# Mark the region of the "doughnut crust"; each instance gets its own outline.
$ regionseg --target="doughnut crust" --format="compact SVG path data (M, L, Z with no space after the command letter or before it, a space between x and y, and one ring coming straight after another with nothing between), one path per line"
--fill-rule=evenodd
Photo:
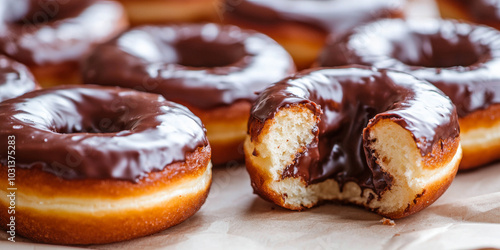
M212 21L216 20L221 9L221 0L118 0L122 3L126 10L130 21L132 25L149 24L157 23L158 24L186 22Z
M217 107L207 111L193 106L185 105L185 106L202 120L207 130L207 137L210 142L211 147L219 149L212 151L212 164L221 164L226 163L233 164L237 161L244 161L238 156L243 156L243 142L246 137L246 131L251 105L250 101L242 100L228 106Z
M320 145L328 137L321 137L322 126L323 113L328 111L323 109L319 112L311 109L310 103L302 101L277 106L276 112L265 120L259 119L262 110L259 106L270 103L267 98L262 96L254 106L244 147L246 159L246 166L251 178L254 191L265 199L290 210L301 210L331 201L358 205L389 218L401 218L417 212L433 203L448 188L456 173L462 154L459 136L443 137L433 144L428 153L422 154L421 147L422 141L405 126L410 123L405 123L393 116L378 115L370 119L362 131L362 146L366 155L366 159L374 176L366 180L384 179L388 180L386 188L377 183L371 188L366 188L366 183L348 175L343 179L338 177L344 172L338 172L325 178L312 182L301 176L289 175L290 166L299 165L303 155L315 155L311 148L315 145ZM301 86L301 81L309 86L306 82L311 79L321 79L320 75L308 75L309 71L303 81L299 76L288 80ZM264 96L278 99L285 92L270 90ZM316 157L308 162L309 173L313 176ZM450 101L442 97L443 102L447 102L450 108ZM357 140L346 135L347 140ZM296 173L304 170L294 168ZM335 102L331 106L343 105ZM453 126L458 129L456 122ZM330 170L323 168L323 172Z
M464 117L459 118L459 120L461 131L461 141L463 152L463 158L460 164L460 170L467 170L476 168L492 162L499 159L498 153L500 150L500 104L494 104L485 109L476 111Z
M36 168L30 169L16 168L16 204L15 208L16 228L16 233L35 241L56 244L101 244L127 240L155 233L180 223L197 212L207 197L211 182L210 147L205 147L187 155L185 162L173 163L165 167L163 171L152 173L137 183L127 181L105 180L66 180ZM9 208L7 166L0 165L0 179L1 194L0 203L2 228L6 229L10 215L8 213Z

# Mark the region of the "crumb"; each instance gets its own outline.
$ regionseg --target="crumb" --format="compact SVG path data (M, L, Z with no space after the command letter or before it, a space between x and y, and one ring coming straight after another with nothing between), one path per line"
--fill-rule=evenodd
M400 236L400 234L398 233L393 236Z
M385 218L383 218L379 221L382 222L383 225L395 226L397 224L394 222L395 221L390 219L383 217Z

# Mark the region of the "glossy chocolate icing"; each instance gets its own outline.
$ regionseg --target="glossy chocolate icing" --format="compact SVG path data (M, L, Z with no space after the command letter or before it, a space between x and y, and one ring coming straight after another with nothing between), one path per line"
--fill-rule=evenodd
M217 106L229 105L239 100L254 100L256 96L254 92L262 90L271 83L280 80L295 70L292 60L286 51L275 42L266 36L255 32L242 30L235 26L222 26L214 24L187 24L183 25L157 26L145 26L132 29L113 40L98 47L84 64L83 72L84 84L117 85L144 91L162 94L167 99L204 109L208 109Z
M472 16L476 21L496 21L496 22L500 21L500 0L459 0L456 4L461 4Z
M29 66L38 65L54 64L66 62L76 62L96 44L112 37L125 28L124 17L124 10L120 4L112 1L84 0L1 0L0 5L0 53L4 54Z
M433 86L408 74L389 70L375 70L364 66L349 67L314 69L303 71L292 77L287 78L268 88L260 94L252 109L249 125L252 141L257 138L266 120L271 119L280 109L296 105L305 105L320 117L318 127L313 131L317 136L309 146L295 159L295 163L287 167L281 177L300 177L308 184L316 183L328 179L334 179L342 188L345 183L352 181L379 194L391 186L392 176L382 171L371 151L368 135L370 129L379 119L390 119L399 124L413 135L422 156L430 154L434 145L450 138L454 139L459 136L458 120L455 108L449 99Z
M329 33L340 35L361 24L367 22L382 18L387 18L401 15L403 1L399 0L325 0L321 1L299 0L226 0L225 11L225 15L230 18L241 19L245 19L254 22L260 22L266 25L284 22L294 22L304 24Z
M27 67L4 56L0 56L0 102L19 96L27 92L32 91L40 87L34 78Z
M491 28L446 20L392 20L386 19L357 28L353 33L339 40L333 40L325 48L319 61L320 66L336 66L352 64L360 64L384 68L391 68L407 72L432 83L448 95L457 107L458 116L463 117L477 110L485 109L491 105L500 103L500 32Z
M205 134L205 130L200 120L184 107L168 101L158 95L123 89L116 87L88 86L75 87L69 86L35 91L13 99L0 103L0 147L7 149L8 136L15 136L15 166L23 168L40 167L44 170L66 179L116 179L137 181L152 171L161 171L167 164L185 160L185 154L208 144ZM7 165L7 151L3 149L0 153L0 164Z

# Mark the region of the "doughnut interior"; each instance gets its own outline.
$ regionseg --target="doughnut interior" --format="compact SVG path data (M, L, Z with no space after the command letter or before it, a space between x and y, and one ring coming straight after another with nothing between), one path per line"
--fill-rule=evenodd
M375 211L391 218L399 218L413 213L421 209L421 203L432 202L442 194L451 183L454 177L461 158L461 149L456 142L452 142L442 150L438 148L434 149L436 153L445 156L442 160L435 162L430 158L421 157L414 140L409 132L396 123L389 120L381 120L375 124L368 135L369 141L374 141L371 145L373 152L381 161L379 165L395 179L393 189L382 195L380 199L374 199L375 194L370 190L363 190L354 182L347 183L341 191L338 183L331 179L317 184L307 185L298 178L290 178L282 179L281 175L286 168L307 144L311 143L314 137L312 132L316 125L316 119L309 109L301 106L281 109L273 120L269 120L265 126L261 137L255 142L251 142L249 135L245 141L247 164L252 165L248 169L253 181L252 185L256 187L257 192L268 199L284 207L295 210L301 210L312 207L324 201L337 201L353 203ZM258 152L256 157L252 152Z

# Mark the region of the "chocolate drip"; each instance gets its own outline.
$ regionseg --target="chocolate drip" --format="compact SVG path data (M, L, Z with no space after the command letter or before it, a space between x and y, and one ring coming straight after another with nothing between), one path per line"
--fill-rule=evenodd
M434 144L459 135L458 121L455 109L449 99L433 86L410 75L388 70L373 70L366 67L357 66L329 69L314 69L304 71L292 77L287 78L268 88L260 95L252 109L250 124L252 140L256 139L266 120L273 118L275 113L285 107L302 104L307 107L320 117L316 139L295 160L284 172L282 177L301 177L306 183L310 184L332 179L338 182L342 188L344 184L351 181L357 183L362 187L372 189L378 194L390 187L393 179L390 175L382 171L370 147L370 142L367 136L372 125L379 119L390 119L399 124L413 135L423 157L431 152Z
M161 94L170 100L204 109L208 109L217 106L229 105L239 100L255 100L255 91L261 91L271 83L281 79L295 71L292 60L286 51L275 42L266 36L255 32L242 30L235 26L222 26L214 24L187 24L185 25L155 26L146 26L133 29L123 34L114 40L98 47L85 63L83 71L84 83L104 85L117 85L134 89Z
M226 3L225 15L231 18L240 19L247 19L252 22L260 22L264 24L273 24L283 22L294 22L307 25L314 28L339 36L344 33L361 24L378 19L401 16L402 8L402 1L398 0L360 0L356 1L344 0L311 1L309 0L274 0L270 1L266 0L245 0L237 1L227 0Z
M27 92L35 90L39 87L34 78L30 72L27 67L4 56L0 56L0 102L19 96Z
M491 28L452 21L441 20L383 20L360 27L351 34L326 46L319 61L320 66L337 66L353 64L359 64L384 68L391 68L407 72L432 83L450 97L450 98L457 107L458 116L463 117L477 110L485 109L491 105L500 103L500 32Z
M9 136L15 136L15 166L24 168L39 167L46 171L66 179L119 179L136 181L153 171L161 171L167 164L185 160L185 154L208 144L201 121L183 106L167 101L159 95L117 88L93 86L73 87L68 86L36 91L0 103L0 146L7 150ZM3 149L0 153L0 164L8 165L7 151Z
M29 66L53 64L68 62L76 63L92 47L96 44L112 37L118 32L125 28L124 13L123 7L118 3L110 1L90 0L69 0L65 1L51 0L1 0L0 5L0 53L7 55L12 58Z

